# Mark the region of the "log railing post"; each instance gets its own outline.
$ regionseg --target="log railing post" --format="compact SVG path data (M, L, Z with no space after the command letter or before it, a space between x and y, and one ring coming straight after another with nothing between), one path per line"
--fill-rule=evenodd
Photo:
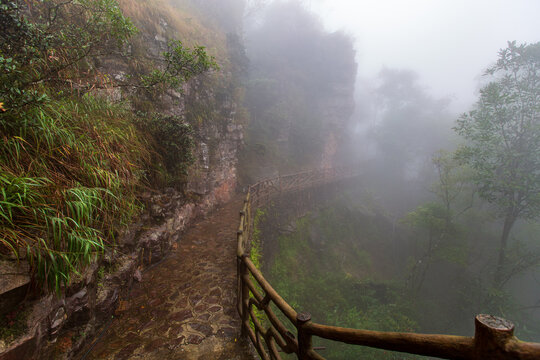
M496 316L481 314L475 317L474 355L474 359L491 359L495 360L500 359L508 359L507 348L507 344L514 341L514 324L511 322Z
M239 257L240 265L240 273L241 295L241 302L242 311L241 316L242 324L241 331L242 336L246 337L248 333L250 313L249 312L249 289L248 285L244 279L247 279L249 276L249 270L245 263L245 259L248 255L245 254Z
M297 320L298 342L298 360L304 360L309 359L308 353L312 348L312 335L306 332L304 327L307 323L311 321L311 314L307 312L301 312L297 314L296 322Z
M243 312L242 289L243 289L242 270L242 260L241 258L237 256L237 291L236 289L237 300L236 298L237 303L236 305L239 316L242 318Z
M250 242L251 240L251 206L252 202L251 197L250 198L245 200L246 208L246 217L244 223L244 232L246 237L245 242L246 243Z

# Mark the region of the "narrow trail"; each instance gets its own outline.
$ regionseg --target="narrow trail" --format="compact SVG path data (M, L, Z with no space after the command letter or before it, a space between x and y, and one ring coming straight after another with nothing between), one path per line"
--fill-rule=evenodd
M130 298L126 303L121 303L119 314L92 350L86 359L182 359L190 360L215 359L219 360L232 359L253 359L246 345L240 341L240 321L236 311L236 233L238 213L242 203L242 197L237 197L188 229L180 241L176 250L161 264L145 272L142 282L133 286Z

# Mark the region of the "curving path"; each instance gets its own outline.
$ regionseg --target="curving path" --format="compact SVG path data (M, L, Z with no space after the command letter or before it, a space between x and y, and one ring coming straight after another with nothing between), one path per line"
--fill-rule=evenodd
M236 301L236 232L238 212L242 204L242 197L237 197L189 229L181 239L177 249L162 263L144 273L142 282L134 285L129 300L120 304L117 317L92 350L86 359L174 359L215 359L219 360L232 359L240 360L253 358L246 345L240 341L240 321L235 307Z

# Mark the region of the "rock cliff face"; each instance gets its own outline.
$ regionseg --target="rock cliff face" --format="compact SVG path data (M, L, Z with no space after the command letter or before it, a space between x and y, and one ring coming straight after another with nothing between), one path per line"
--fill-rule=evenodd
M352 40L343 33L329 33L315 16L295 2L275 2L268 6L255 23L249 25L246 38L247 51L251 62L247 102L252 119L247 134L246 147L242 154L242 181L250 183L260 178L312 168L327 168L337 165L337 157L354 108L354 93L357 68Z
M133 55L143 59L152 59L157 58L168 49L168 43L174 39L179 39L187 46L203 45L207 47L210 54L216 57L220 70L201 75L184 84L181 92L169 89L163 94L151 101L143 100L135 106L140 110L148 111L147 107L157 107L160 113L173 116L180 122L190 124L194 131L193 165L187 170L186 191L200 196L207 205L227 201L236 186L238 158L237 151L243 142L246 117L242 109L242 89L238 79L244 69L236 63L243 55L243 45L237 41L241 37L230 31L240 31L239 24L235 27L230 23L222 24L208 14L204 15L190 7L191 13L186 14L184 10L166 6L162 10L148 15L155 17L149 26L147 18L139 19L135 18L135 24L143 30L129 50ZM114 78L119 80L134 71L133 64L117 58L111 58L101 64L102 68ZM147 8L140 9L140 2L136 0L123 0L122 3L128 15L147 10ZM224 3L234 3L234 10L242 14L241 0L229 0ZM207 5L194 0L191 6L208 11ZM206 38L196 32L204 33ZM239 20L231 16L232 21ZM183 39L186 33L189 39ZM194 16L186 19L186 15Z
M220 101L216 101L215 89L206 91L194 91L198 96L194 99L187 98L187 110L193 107L198 108L213 109L213 116L201 119L200 117L191 115L190 121L195 130L195 163L190 167L187 185L187 191L203 197L204 201L209 205L228 201L236 189L238 159L237 152L243 143L244 133L244 125L238 120L236 116L239 105L232 96L228 96ZM205 85L196 84L200 87Z
M354 81L356 74L356 69L351 73L355 75L347 79L341 84L334 86L328 97L319 103L321 115L324 119L324 133L325 135L320 167L325 168L330 168L339 164L340 160L337 158L344 139L344 135L348 128L349 120L353 113L355 107L354 92L355 90Z
M14 308L15 304L24 299L28 292L28 278L24 276L24 269L15 269L0 293L3 315L8 307L21 315L12 322L21 329L20 334L6 341L0 341L0 360L31 359L70 359L77 355L88 341L96 335L96 331L117 312L122 310L123 302L133 281L140 281L145 268L162 260L182 239L182 232L196 217L205 215L214 207L229 200L236 190L237 182L238 149L243 143L245 122L240 104L242 91L236 80L236 70L226 65L220 71L196 78L184 85L183 92L168 91L157 100L160 112L176 116L179 120L190 124L194 131L194 162L188 170L185 191L180 191L170 188L143 194L142 199L146 209L140 219L116 237L117 247L75 279L61 296L52 294L29 301L25 310ZM139 44L127 50L132 52L144 50L138 57L145 58L155 57L167 49L167 43L172 36L178 37L178 16L174 23L174 8L165 8L153 15L151 26L137 24L142 31L138 40ZM100 64L101 69L117 80L127 77L133 70L128 63L111 57ZM227 64L236 49L228 49L227 38L220 28L209 25L206 31L214 35L223 48L216 57L218 62ZM121 5L132 12L141 11L138 0L123 0ZM107 94L114 98L122 97L120 90L108 90ZM203 26L211 20L202 19L196 26ZM193 39L186 39L194 43L201 39ZM194 12L193 17L201 16Z

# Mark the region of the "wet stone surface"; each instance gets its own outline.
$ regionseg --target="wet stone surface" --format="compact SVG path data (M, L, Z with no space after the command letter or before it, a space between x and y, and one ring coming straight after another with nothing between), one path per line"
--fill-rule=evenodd
M240 321L235 308L236 300L236 232L238 212L242 204L242 198L238 197L232 201L197 223L182 236L177 249L165 261L144 273L141 282L135 284L122 310L117 315L110 326L92 349L87 359L197 359L254 359L247 346L239 340L240 330Z

